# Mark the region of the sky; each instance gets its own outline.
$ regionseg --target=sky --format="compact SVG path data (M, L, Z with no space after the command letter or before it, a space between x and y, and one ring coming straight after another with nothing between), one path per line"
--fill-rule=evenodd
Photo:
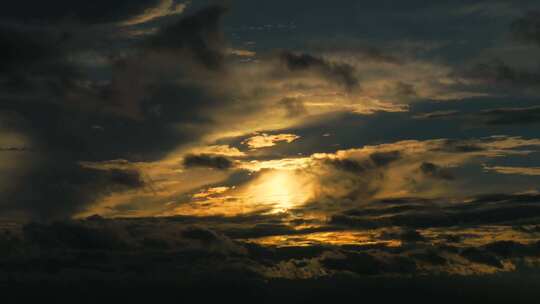
M361 297L385 301L401 294L406 298L423 294L431 300L532 303L538 292L540 237L540 4L530 0L374 1L274 0L270 1L148 0L47 1L6 1L0 11L0 232L0 286L18 286L53 292L35 282L43 280L55 287L73 285L73 292L98 288L89 282L106 281L132 295L137 288L118 284L123 280L151 291L180 289L201 297L193 286L200 282L238 299L229 284L244 286L243 297L269 303L288 300L294 302ZM32 270L20 265L37 265Z

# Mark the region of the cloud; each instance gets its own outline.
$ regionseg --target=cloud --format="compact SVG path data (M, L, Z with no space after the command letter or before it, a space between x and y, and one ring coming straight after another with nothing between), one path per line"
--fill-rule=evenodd
M419 229L451 227L459 227L496 224L503 225L511 225L515 222L536 218L540 209L538 205L539 199L537 194L526 194L502 195L490 195L474 197L460 202L449 202L442 199L429 200L421 199L401 199L377 201L373 203L374 212L368 212L364 209L354 210L334 215L331 220L331 224L359 228L370 229L386 227L399 227Z
M35 151L31 148L25 147L0 147L0 152L33 152Z
M117 181L105 172L81 167L80 162L105 162L117 159L137 162L158 160L182 144L199 141L214 125L208 109L228 98L217 99L205 85L211 86L213 81L180 84L178 72L190 69L190 78L194 79L194 72L205 73L222 51L219 22L223 9L211 7L163 28L150 38L146 37L143 41L130 42L133 52L108 57L103 67L111 78L100 79L102 74L79 66L73 57L88 48L99 52L104 50L85 44L79 45L78 35L86 31L96 36L97 44L107 39L109 33L98 35L96 28L83 25L66 34L53 25L41 28L13 24L0 27L1 60L6 62L0 69L0 85L4 88L0 110L17 120L12 126L15 132L26 137L34 150L41 152L32 154L27 172L22 169L18 174L29 180L50 180L49 184L38 182L31 186L13 181L2 189L16 207L38 217L59 217L70 216L112 192ZM194 63L193 58L201 58L201 63ZM131 3L131 8L136 8L137 3ZM96 175L104 175L103 180ZM187 67L183 64L197 65ZM105 180L111 180L109 186Z
M283 52L281 55L281 60L287 69L292 72L314 71L319 73L328 79L342 85L349 90L353 89L358 86L359 81L356 77L354 67L345 63L337 63L326 61L325 59L306 54L297 54L289 52Z
M105 24L110 23L131 24L135 24L148 21L157 17L171 14L178 13L183 9L184 4L178 4L174 1L170 0L118 0L113 3L105 0L97 0L90 3L86 3L78 1L62 0L50 0L47 4L35 2L30 5L27 3L11 3L3 10L2 15L6 20L13 20L33 23L58 24L71 21L80 22L86 24Z
M242 142L243 144L248 146L251 149L258 149L272 147L277 145L277 144L282 142L291 143L299 139L300 137L296 135L292 134L281 134L271 135L264 133L260 134L262 135L257 135L249 138Z
M190 153L195 154L207 154L224 156L229 157L243 157L247 154L243 152L238 149L239 148L232 147L228 145L213 145L211 146L206 146L190 149Z
M445 111L439 111L424 113L418 114L413 117L416 119L426 119L445 118L449 118L453 117L458 116L460 112L455 110L447 110Z
M522 282L538 267L538 218L537 167L501 166L535 158L540 142L533 137L539 115L537 107L498 108L499 100L484 98L491 109L476 112L441 111L417 115L417 119L453 118L484 124L457 134L454 123L438 134L430 121L410 121L405 113L419 100L444 101L498 93L517 103L537 89L538 72L530 63L536 59L517 56L474 68L471 75L460 75L456 65L491 52L520 52L525 45L498 45L499 27L526 6L523 1L508 10L508 4L475 3L441 4L401 3L388 15L384 3L363 6L352 0L336 6L317 0L310 2L310 14L294 15L305 10L305 3L289 1L286 12L280 3L242 1L226 20L223 6L212 6L182 17L186 2L167 0L72 1L54 0L43 3L13 2L4 6L0 39L0 192L0 230L11 226L2 220L12 212L22 212L43 222L0 235L0 281L24 283L20 290L41 296L58 286L69 286L68 294L100 294L98 286L129 286L135 293L120 292L128 302L142 291L152 294L197 295L204 303L209 290L222 301L243 286L255 292L243 293L256 301L275 302L285 299L298 302L341 301L339 295L381 300L418 295L439 295L461 284L482 297L488 290L495 299L510 302ZM513 27L522 41L536 43L534 21L526 20ZM351 48L339 40L367 40L375 46ZM101 215L78 221L49 222L75 216L79 218L96 213ZM341 34L334 44L323 40L337 30ZM419 15L437 23L427 30ZM323 41L327 48L311 49L313 41ZM460 296L444 298L445 302L466 302ZM515 136L491 136L495 130ZM497 50L484 49L488 39ZM378 19L384 9L385 23ZM277 53L271 49L292 49Z
M515 175L536 176L540 176L540 168L536 167L520 167L498 166L485 166L484 168L486 171L495 172L500 174Z
M401 153L398 151L389 151L387 152L375 152L369 155L369 159L360 159L360 160L348 158L332 157L327 158L323 158L324 164L329 164L333 167L339 170L351 173L359 174L366 171L371 170L375 168L384 167L395 161L399 160L401 157Z
M529 106L531 107L497 108L487 109L476 112L471 112L465 113L454 110L444 111L440 111L418 114L413 117L416 119L442 119L457 118L475 124L481 123L481 124L494 126L515 125L528 125L540 122L540 107L536 106Z
M82 77L79 72L66 58L69 45L67 39L57 32L39 28L26 28L9 24L0 24L0 86L3 90L0 98L5 99L2 106L3 110L18 106L21 102L15 100L37 98L44 99L58 96L64 93L64 89L76 90L78 80Z
M161 0L158 6L149 8L145 10L142 14L135 16L127 20L121 22L120 24L124 26L131 26L140 24L155 20L159 18L181 14L186 8L188 4L186 3L176 3L175 0Z
M490 175L490 183L483 183L481 177L485 175L482 164L502 157L520 157L530 155L540 145L536 139L500 136L471 140L451 140L445 139L421 141L404 141L393 143L339 151L335 153L316 153L310 156L272 159L251 159L249 154L235 161L235 169L244 169L253 176L239 183L219 183L207 184L203 189L226 186L225 190L204 198L205 206L178 204L176 210L181 214L237 214L241 212L266 210L268 212L300 212L305 215L324 216L356 206L363 206L379 200L412 197L430 199L436 197L462 197L468 195L473 196L484 191L493 191L492 184L505 181L496 179L496 175ZM475 182L474 189L462 189L465 182ZM520 187L505 188L506 191L519 191ZM468 167L471 172L464 176L463 170ZM534 187L532 180L530 185L521 187ZM226 201L228 208L223 208Z
M24 236L26 240L38 246L44 250L59 249L75 249L87 251L96 250L120 250L128 248L129 242L117 231L110 229L97 228L74 222L57 222L49 225L34 223L26 225L23 229Z
M84 210L97 201L112 193L140 189L146 184L139 172L135 170L123 170L117 169L101 170L86 168L79 165L64 161L55 162L50 159L46 162L42 163L25 173L25 179L18 181L2 194L3 198L7 199L7 203L0 206L2 212L11 212L22 211L35 218L43 220L60 219L71 216L73 214Z
M156 180L158 197L121 195L96 204L103 208L124 208L163 204L180 204L185 195L227 179L234 170L206 170L211 176L205 185L202 177L186 183L186 177L177 171L186 154L210 157L201 162L207 167L220 168L229 166L227 161L216 161L219 156L234 163L232 167L257 172L264 169L305 168L307 163L317 163L314 157L251 162L250 154L258 153L222 145L225 137L243 138L257 130L278 130L308 124L332 113L343 112L370 114L380 111L406 111L410 102L417 98L450 98L465 93L452 77L453 68L444 64L411 58L390 64L392 57L379 49L367 50L357 56L340 56L340 50L314 55L284 51L277 56L270 51L266 54L258 50L256 62L239 62L230 51L240 49L226 41L221 24L226 8L219 6L211 6L177 20L168 17L161 27L141 37L125 37L122 29L87 25L98 23L144 22L180 9L169 1L154 1L138 6L138 0L128 12L117 8L125 4L121 1L110 6L118 15L92 19L90 10L85 21L67 34L53 24L37 31L33 25L9 27L4 39L13 51L14 64L8 65L3 79L25 79L16 83L18 87L2 95L2 110L17 113L22 122L16 130L29 138L30 146L42 155L31 156L36 161L31 171L38 175L47 170L52 162L61 162L60 167L76 168L81 163L107 166L114 160L125 160L143 174ZM423 191L427 188L441 189L429 183L444 183L450 180L428 178L420 169L421 161L403 155L400 149L382 150L360 158L327 157L339 165L362 168L374 183L373 188L367 187L368 196L396 194L400 191ZM358 195L346 189L366 184L349 172L342 172L329 162L320 161L321 175L333 181L332 176L348 175L339 196L347 194L350 200ZM250 148L255 149L298 140L299 135L267 133L255 136L244 143ZM77 58L89 52L103 59L99 65L81 65ZM463 144L458 147L443 147L473 154L475 146ZM411 179L403 182L404 172L412 172ZM379 187L379 183L388 185L397 180L394 188ZM56 14L63 17L68 6ZM363 90L353 90L361 81ZM304 142L289 148L304 148ZM180 180L189 186L172 189L179 186ZM77 8L73 10L74 15L84 13ZM196 146L209 148L187 151Z
M360 173L364 171L366 169L363 164L357 161L349 159L328 159L327 163L339 170L352 173Z
M471 68L465 72L465 77L488 84L500 84L512 87L522 87L536 89L540 81L540 71L533 69L523 69L511 66L499 59L496 59L489 62L479 64Z
M234 165L233 161L223 156L216 156L201 154L203 155L189 155L185 157L183 163L186 168L194 168L199 167L216 169L221 170L226 170L231 169Z
M486 110L482 112L480 116L483 116L487 118L487 123L494 125L517 124L529 124L536 123L540 122L540 107L536 106L531 107L519 108L503 108Z
M305 161L296 169L313 178L313 183L308 187L314 191L313 197L305 204L305 208L314 212L318 210L346 208L357 203L361 204L374 199L415 196L423 197L464 195L459 188L460 177L454 173L455 169L470 163L476 163L495 158L516 155L527 155L533 151L520 149L532 147L516 138L495 137L478 140L446 140L406 141L389 144L339 151L334 154L314 154L309 161ZM480 191L481 185L476 185L476 191ZM482 169L476 174L483 174Z
M0 263L11 266L4 269L8 275L17 275L22 282L32 282L35 278L46 279L56 282L76 282L87 285L87 280L106 280L115 287L116 282L144 282L147 289L157 273L162 278L159 283L181 288L183 283L178 281L177 272L182 271L190 287L194 278L199 285L207 275L211 282L226 282L239 277L251 282L260 280L262 285L273 284L270 289L283 295L279 286L284 283L298 296L298 286L307 284L306 293L313 294L311 282L325 281L324 286L336 286L329 283L339 279L340 285L348 282L354 286L361 282L375 286L404 282L403 290L410 290L411 277L423 277L431 283L442 275L449 278L442 286L459 279L477 283L478 277L494 279L519 274L522 270L535 271L538 266L534 264L540 248L536 236L526 240L509 226L456 226L439 230L399 228L344 230L334 226L326 226L319 229L295 229L284 215L264 215L259 214L234 217L182 217L105 219L97 216L82 220L41 224L33 223L23 227L20 234L0 234L0 245L4 249L0 255ZM371 207L378 208L389 203L400 204L421 203L412 199L392 202L381 201ZM465 236L457 244L443 241L448 234ZM267 235L287 241L288 246L280 246L268 241ZM29 270L22 261L30 261L36 266ZM473 202L479 204L492 202L487 198ZM133 271L133 265L145 265L137 271ZM426 202L426 206L434 207L434 201ZM373 296L380 299L381 294L377 293ZM74 254L78 263L72 262ZM500 283L507 287L507 280Z
M389 151L387 152L376 152L370 155L370 158L376 166L380 167L385 166L391 163L400 159L401 155L400 151Z
M473 262L484 264L498 268L503 268L503 265L499 259L495 256L490 253L480 249L474 248L468 248L461 253L462 256Z
M281 103L282 105L285 109L287 113L287 116L292 117L296 117L300 116L305 115L308 113L307 109L303 101L297 98L293 98L287 97L283 99L282 99Z
M187 16L176 23L165 27L161 29L154 35L150 36L144 44L145 48L152 51L175 51L188 50L193 56L193 57L206 67L210 69L217 69L222 66L226 50L220 28L220 21L227 9L225 7L216 5L205 8L192 15Z
M452 180L455 178L454 177L451 172L448 171L448 170L437 165L432 163L424 162L420 167L420 169L426 176L448 180Z

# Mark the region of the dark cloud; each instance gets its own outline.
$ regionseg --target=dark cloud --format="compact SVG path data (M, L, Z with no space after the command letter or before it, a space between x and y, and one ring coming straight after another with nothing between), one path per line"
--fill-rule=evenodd
M17 27L4 25L0 27L0 59L1 57L0 73L12 72L17 69L30 68L36 65L43 63L43 61L48 60L57 56L53 44L47 42L47 37L43 37L46 32L38 31L26 32L16 28Z
M439 147L434 150L439 151L441 150L446 152L457 153L472 153L476 152L485 151L485 148L484 148L479 145L475 143L469 143L466 141L461 140L447 139L444 144L442 148Z
M192 15L186 17L174 24L163 28L156 34L150 37L144 44L144 48L154 51L182 51L186 50L198 61L206 67L210 69L218 69L222 67L224 59L225 43L224 38L220 30L220 22L222 17L227 10L225 7L216 5L205 8Z
M388 152L377 152L370 155L370 158L377 167L380 167L389 165L389 164L398 160L401 158L401 152L397 151L392 151Z
M502 258L522 257L526 257L537 256L540 252L540 242L534 242L530 244L524 244L519 242L513 241L500 241L492 243L483 246L484 249Z
M31 149L33 148L23 147L0 147L0 152L34 152L35 150Z
M390 227L395 226L413 228L445 227L475 225L504 224L512 225L512 223L536 218L540 216L539 196L534 195L493 195L476 197L469 202L465 202L458 204L445 203L444 200L420 200L414 199L385 202L386 205L390 203L392 207L383 208L379 207L368 212L364 210L350 211L334 215L331 219L331 224L353 227L373 228L380 227ZM379 205L382 202L374 202Z
M81 51L98 51L91 48L74 46L71 37L58 28L7 25L0 27L0 86L4 89L0 97L0 110L3 116L9 117L10 129L29 138L33 150L40 151L25 178L34 181L31 185L23 183L10 186L9 193L2 193L2 197L10 197L10 205L39 217L64 217L81 210L103 195L117 189L115 185L124 184L130 176L121 176L79 167L80 161L105 161L115 159L124 159L130 161L146 161L159 159L178 146L197 139L212 128L215 122L209 118L209 112L216 108L216 102L224 106L231 100L228 96L215 97L202 82L179 84L182 77L192 77L222 67L225 46L219 22L225 10L222 6L211 6L162 29L142 42L131 44L133 52L109 55L105 72L88 71L72 59ZM224 169L230 165L227 160L217 160L212 164ZM105 43L109 36L98 36L99 43ZM90 19L93 12L88 12L88 23L102 21ZM115 48L110 48L106 51L114 53ZM93 8L100 8L99 1Z
M441 119L456 118L472 124L480 124L496 126L511 125L522 125L535 124L540 122L540 107L536 106L532 106L528 107L517 107L497 108L487 109L476 112L467 112L467 113L451 110L453 111L442 111L418 114L413 117L416 119Z
M461 253L462 256L473 262L474 262L491 266L498 268L502 268L503 266L500 260L495 256L489 252L486 251L481 249L475 248L468 248Z
M530 11L524 16L514 21L511 26L512 32L516 38L523 41L535 43L540 45L540 11Z
M475 66L467 71L464 76L493 85L503 85L513 87L532 88L537 89L540 84L540 72L537 68L528 70L510 66L502 60L497 59L490 62L482 63Z
M476 65L466 71L463 76L482 82L491 86L490 89L497 90L502 86L506 89L527 89L537 91L540 86L540 67L529 64L526 68L522 67L513 66L506 60L497 58ZM515 20L511 24L510 29L514 37L518 40L540 45L540 11L531 11L525 15ZM532 62L536 59L531 58Z
M424 262L432 265L439 266L443 266L448 264L448 261L443 257L436 251L436 250L432 249L430 250L426 250L426 252L422 252L413 254L412 257L417 260L421 262Z
M398 233L389 233L387 232L382 235L381 238L385 239L396 239L401 240L405 242L411 242L413 243L418 242L422 242L427 240L419 231L411 229L403 231L402 231Z
M374 257L369 254L363 253L354 253L356 254L351 254L345 258L328 258L323 260L323 265L330 269L345 271L351 271L363 275L376 275L381 273L382 266L380 261L379 261Z
M322 58L313 56L305 53L299 54L283 51L280 56L282 62L289 71L294 72L314 71L319 73L328 79L341 85L350 90L358 86L359 82L355 74L355 68L349 64L332 62L326 60Z
M215 156L203 154L201 155L189 155L184 158L183 165L188 168L193 168L200 167L216 169L221 170L228 170L234 166L234 162L231 160L223 156Z
M353 272L362 275L398 274L413 273L417 267L415 262L411 259L403 256L388 258L377 258L367 253L350 253L344 258L329 258L323 260L323 264L330 269Z
M485 117L487 123L493 125L523 124L529 124L536 123L540 122L540 107L534 106L533 107L519 108L501 108L485 110L481 112L478 116L482 116Z
M330 165L339 170L351 173L355 173L357 174L362 172L366 170L366 165L365 165L358 161L350 159L328 159L330 160L326 160L326 163Z
M218 237L214 232L207 229L201 228L191 227L181 232L182 236L188 239L197 240L205 242L210 242L214 241L218 239Z
M69 284L69 290L92 286L92 294L104 292L103 285L93 285L96 280L104 281L115 290L125 283L132 292L135 285L154 294L155 277L159 276L159 286L165 286L164 295L169 288L183 291L182 299L193 296L206 302L207 296L192 289L201 284L213 287L214 292L231 288L226 282L236 281L239 286L257 288L256 296L247 298L271 303L281 298L315 302L307 296L315 292L319 300L331 293L333 299L352 296L351 287L362 286L362 300L367 298L395 300L387 291L403 283L398 296L403 297L412 287L417 297L417 286L429 286L430 291L446 292L452 297L456 295L452 286L467 286L490 279L489 289L475 290L484 297L497 281L506 288L502 295L507 295L510 287L504 278L513 274L505 272L505 265L512 263L518 268L520 278L536 268L527 268L523 262L527 258L536 258L540 248L536 242L526 244L515 241L499 241L476 246L462 244L458 247L440 244L435 231L430 231L429 242L420 230L404 230L383 234L380 238L399 239L407 242L400 247L336 245L275 246L246 242L242 233L236 239L229 236L220 228L228 226L249 231L253 222L271 223L278 219L275 215L240 217L191 218L187 217L159 218L109 219L93 217L85 220L26 225L20 234L0 234L0 267L4 274L17 277L17 281L0 279L3 285L15 288L21 284L32 286L33 282L47 282L47 287ZM446 274L446 271L458 270L473 271L478 264L501 271L495 277L483 272L481 278L465 273ZM231 293L220 293L219 298L245 299L245 291L240 294L236 290ZM383 283L385 292L372 290ZM463 288L459 294L465 299L464 292ZM436 284L443 276L445 281ZM517 289L523 297L523 289ZM315 283L323 281L314 289ZM179 280L178 271L183 274Z
M342 159L327 159L323 162L341 171L358 174L371 169L380 167L384 167L400 159L401 157L401 152L397 151L391 151L389 152L376 152L369 155L370 161L350 159L346 158Z
M68 62L67 39L61 32L37 28L27 28L2 24L0 28L0 86L3 90L0 98L18 99L20 104L25 102L24 98L35 97L47 100L60 97L64 92L75 89L77 81L81 79L80 71Z
M98 199L115 192L141 188L145 186L145 182L139 172L134 170L120 170L116 169L106 170L100 170L85 168L79 165L60 160L56 162L49 160L28 173L29 180L20 181L7 193L2 195L8 203L1 206L3 212L22 211L42 220L49 220L68 217L77 212L83 211Z
M118 231L108 229L92 227L73 222L56 222L49 225L44 224L32 223L25 226L23 230L25 240L29 241L45 250L59 249L98 250L117 250L129 248L126 241Z

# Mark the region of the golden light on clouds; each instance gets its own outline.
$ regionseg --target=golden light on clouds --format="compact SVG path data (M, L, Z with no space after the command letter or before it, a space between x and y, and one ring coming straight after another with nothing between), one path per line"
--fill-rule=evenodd
M254 136L244 141L243 144L248 146L251 149L258 149L271 147L275 146L279 143L291 143L299 139L300 137L296 135L292 134L283 134L271 135L264 133Z
M515 175L539 176L540 176L540 167L519 167L497 166L486 166L483 168L487 171L494 172L502 174Z
M398 240L381 240L378 236L379 233L375 231L334 231L330 232L319 232L307 234L295 235L283 235L250 239L247 241L267 246L289 247L287 246L301 247L317 245L339 245L337 246L348 245L366 246L375 245L382 245L388 247L398 247L402 245L402 241Z
M293 208L297 207L306 202L309 198L311 193L308 185L305 179L294 171L280 170L273 170L264 174L248 186L245 194L248 201L254 204L267 206L271 208L272 212L285 212Z
M169 215L214 216L234 216L256 212L269 214L286 213L290 210L299 207L307 202L312 196L312 184L307 176L301 174L290 170L265 170L247 184L239 187L215 187L206 189L192 195L191 200L179 203L178 207L166 214Z
M99 163L80 163L85 167L97 169L138 169L147 183L146 188L125 193L114 193L98 202L82 215L87 216L97 213L104 215L125 215L118 206L137 206L148 215L190 215L197 216L220 215L232 216L255 212L272 213L284 212L306 206L312 206L323 214L329 210L346 208L352 201L343 202L340 198L347 197L354 191L356 201L368 202L373 200L412 196L426 198L471 195L475 193L464 193L459 183L452 179L450 174L433 177L422 172L422 164L431 162L436 163L435 169L444 172L474 161L481 161L513 155L528 155L532 146L540 145L539 140L516 137L491 137L478 140L469 140L453 143L443 139L422 141L410 140L338 151L334 153L316 153L310 156L264 160L250 159L251 151L243 152L237 148L226 145L202 146L172 153L167 159L153 163L130 163L122 160ZM186 169L181 166L183 156L193 152L227 156L235 160L235 168L228 170L217 170L210 168ZM391 156L387 164L377 165L372 160L373 155ZM339 170L341 161L352 164L357 173ZM243 182L229 181L236 173L245 175ZM471 149L465 153L456 153L456 149ZM343 203L331 203L337 200Z
M286 170L294 170L304 168L310 165L312 159L308 157L302 157L298 158L286 158L274 160L263 161L259 161L255 160L239 164L239 168L245 169L254 172L256 172L267 169Z
M150 8L141 14L133 17L132 18L121 23L121 25L126 26L131 26L140 24L148 22L158 18L174 15L181 14L186 8L189 2L177 4L174 0L162 0L157 7Z

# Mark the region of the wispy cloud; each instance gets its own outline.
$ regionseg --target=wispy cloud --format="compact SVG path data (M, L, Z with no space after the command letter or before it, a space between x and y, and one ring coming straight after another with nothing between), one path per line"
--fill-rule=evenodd
M483 168L487 171L494 172L502 174L515 175L536 176L540 176L540 167L519 167L499 166L486 166Z
M127 20L120 22L120 25L125 26L132 26L141 24L145 23L164 17L177 15L182 14L189 4L189 2L177 3L177 0L160 0L160 3L155 7L148 8L142 13Z

